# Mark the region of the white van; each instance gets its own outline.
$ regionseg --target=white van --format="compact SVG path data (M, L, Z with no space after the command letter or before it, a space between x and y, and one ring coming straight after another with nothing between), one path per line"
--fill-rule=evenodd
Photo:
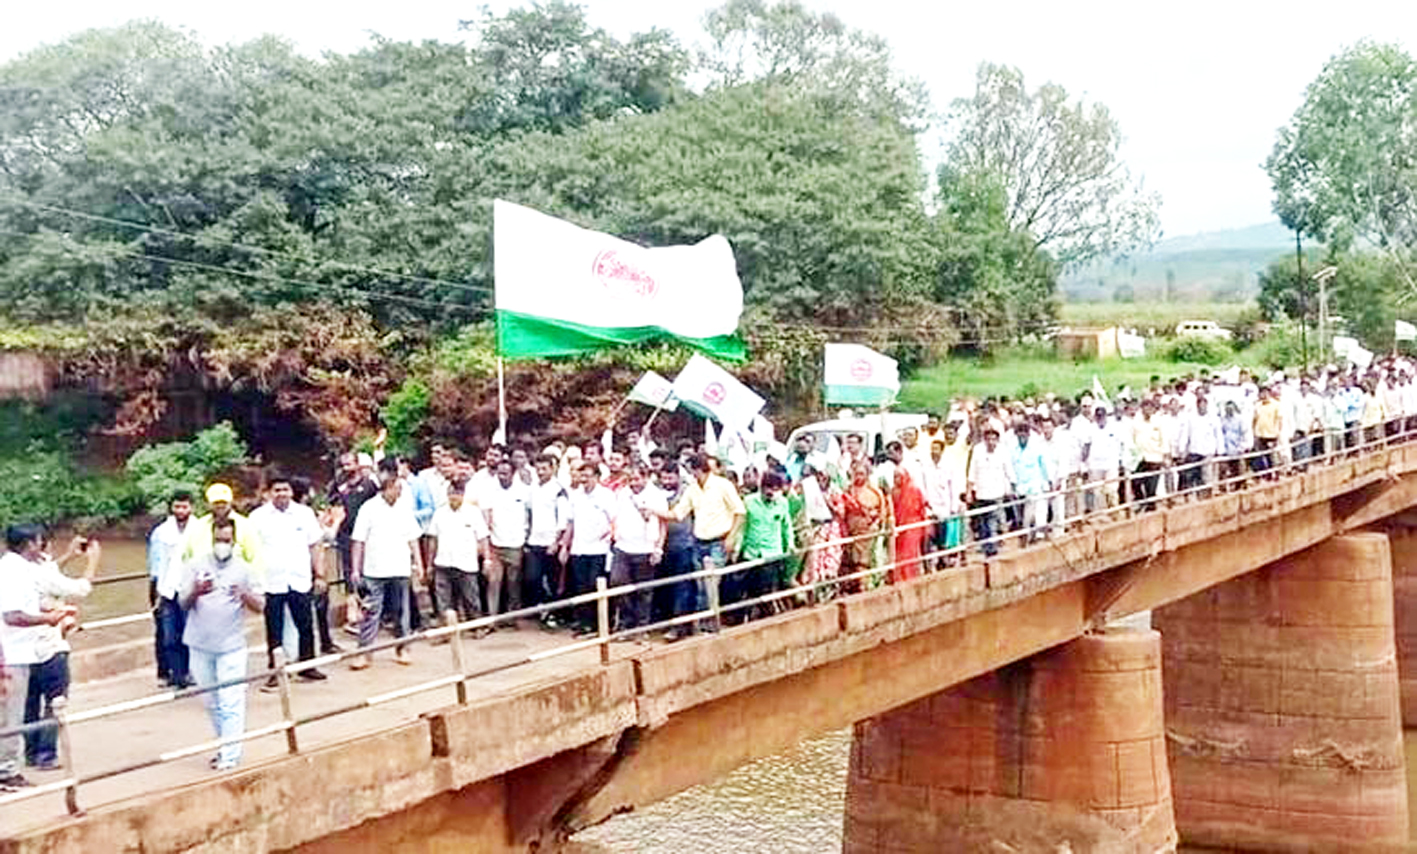
M859 434L864 437L864 446L869 449L874 459L884 453L886 443L896 439L900 431L909 428L921 429L927 423L927 414L887 413L883 416L877 413L817 422L799 427L791 432L788 442L788 449L795 449L798 438L804 435L811 436L813 441L813 450L824 453L828 451L830 439L835 438L839 446L844 449L846 435Z
M1232 331L1220 327L1215 321L1184 321L1177 326L1175 331L1176 337L1193 337L1214 340L1228 341L1232 336Z

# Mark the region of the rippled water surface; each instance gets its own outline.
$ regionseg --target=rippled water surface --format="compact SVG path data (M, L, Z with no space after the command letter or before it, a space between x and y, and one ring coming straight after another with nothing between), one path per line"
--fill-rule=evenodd
M642 852L646 854L777 852L784 854L817 854L840 851L850 729L803 743L788 751L744 766L715 783L699 786L636 813L621 816L576 836L580 854L611 852Z

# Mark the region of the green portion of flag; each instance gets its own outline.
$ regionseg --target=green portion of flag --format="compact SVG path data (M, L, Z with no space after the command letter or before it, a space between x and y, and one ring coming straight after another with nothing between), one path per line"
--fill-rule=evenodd
M878 406L895 403L896 393L890 388L849 385L828 385L824 386L824 403L828 405L851 406Z
M736 334L706 338L692 338L675 335L657 326L625 327L596 327L499 309L496 313L498 354L507 359L528 359L541 357L578 355L616 347L656 341L675 341L697 349L716 358L740 362L746 360L746 350L741 338Z

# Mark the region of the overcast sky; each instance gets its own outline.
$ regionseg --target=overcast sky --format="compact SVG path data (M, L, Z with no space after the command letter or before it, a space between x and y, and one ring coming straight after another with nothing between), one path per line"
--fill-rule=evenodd
M1274 140L1274 134L1300 104L1304 89L1331 55L1360 39L1401 40L1411 52L1417 39L1417 3L1400 0L1353 0L1340 4L1311 4L1265 0L1198 0L1190 3L1030 0L1010 2L930 3L901 0L806 0L812 8L834 11L850 25L886 36L902 71L925 80L937 109L970 92L978 63L985 60L1021 66L1031 87L1049 80L1109 106L1126 136L1124 156L1130 168L1163 197L1162 221L1167 237L1248 225L1271 220L1269 182L1260 167ZM209 43L241 41L269 31L290 39L308 53L357 50L373 32L396 39L458 39L457 20L475 16L480 4L427 0L344 0L338 4L264 0L218 3L177 0L77 0L43 3L12 1L0 29L0 61L87 27L107 26L146 17L189 29ZM621 34L657 26L670 29L690 46L700 39L699 19L715 2L695 0L591 0L586 4L591 22ZM494 12L515 4L500 0L491 4Z

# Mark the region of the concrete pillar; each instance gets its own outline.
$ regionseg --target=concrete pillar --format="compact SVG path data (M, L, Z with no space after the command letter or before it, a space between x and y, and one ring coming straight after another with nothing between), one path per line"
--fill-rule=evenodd
M1406 784L1393 628L1392 572L1388 540L1384 534L1361 533L1336 537L1303 553L1156 611L1153 619L1163 638L1166 720L1178 826L1184 844L1262 851L1401 851L1408 843Z
M1176 843L1163 731L1159 639L1156 631L1111 630L1091 635L856 725L849 769L844 846L846 854L897 854L950 851L1086 851L1101 854L1145 854L1173 850Z
M1405 519L1401 524L1392 525L1388 530L1391 551L1395 638L1403 724L1408 727L1417 727L1417 527L1411 527L1417 520Z

